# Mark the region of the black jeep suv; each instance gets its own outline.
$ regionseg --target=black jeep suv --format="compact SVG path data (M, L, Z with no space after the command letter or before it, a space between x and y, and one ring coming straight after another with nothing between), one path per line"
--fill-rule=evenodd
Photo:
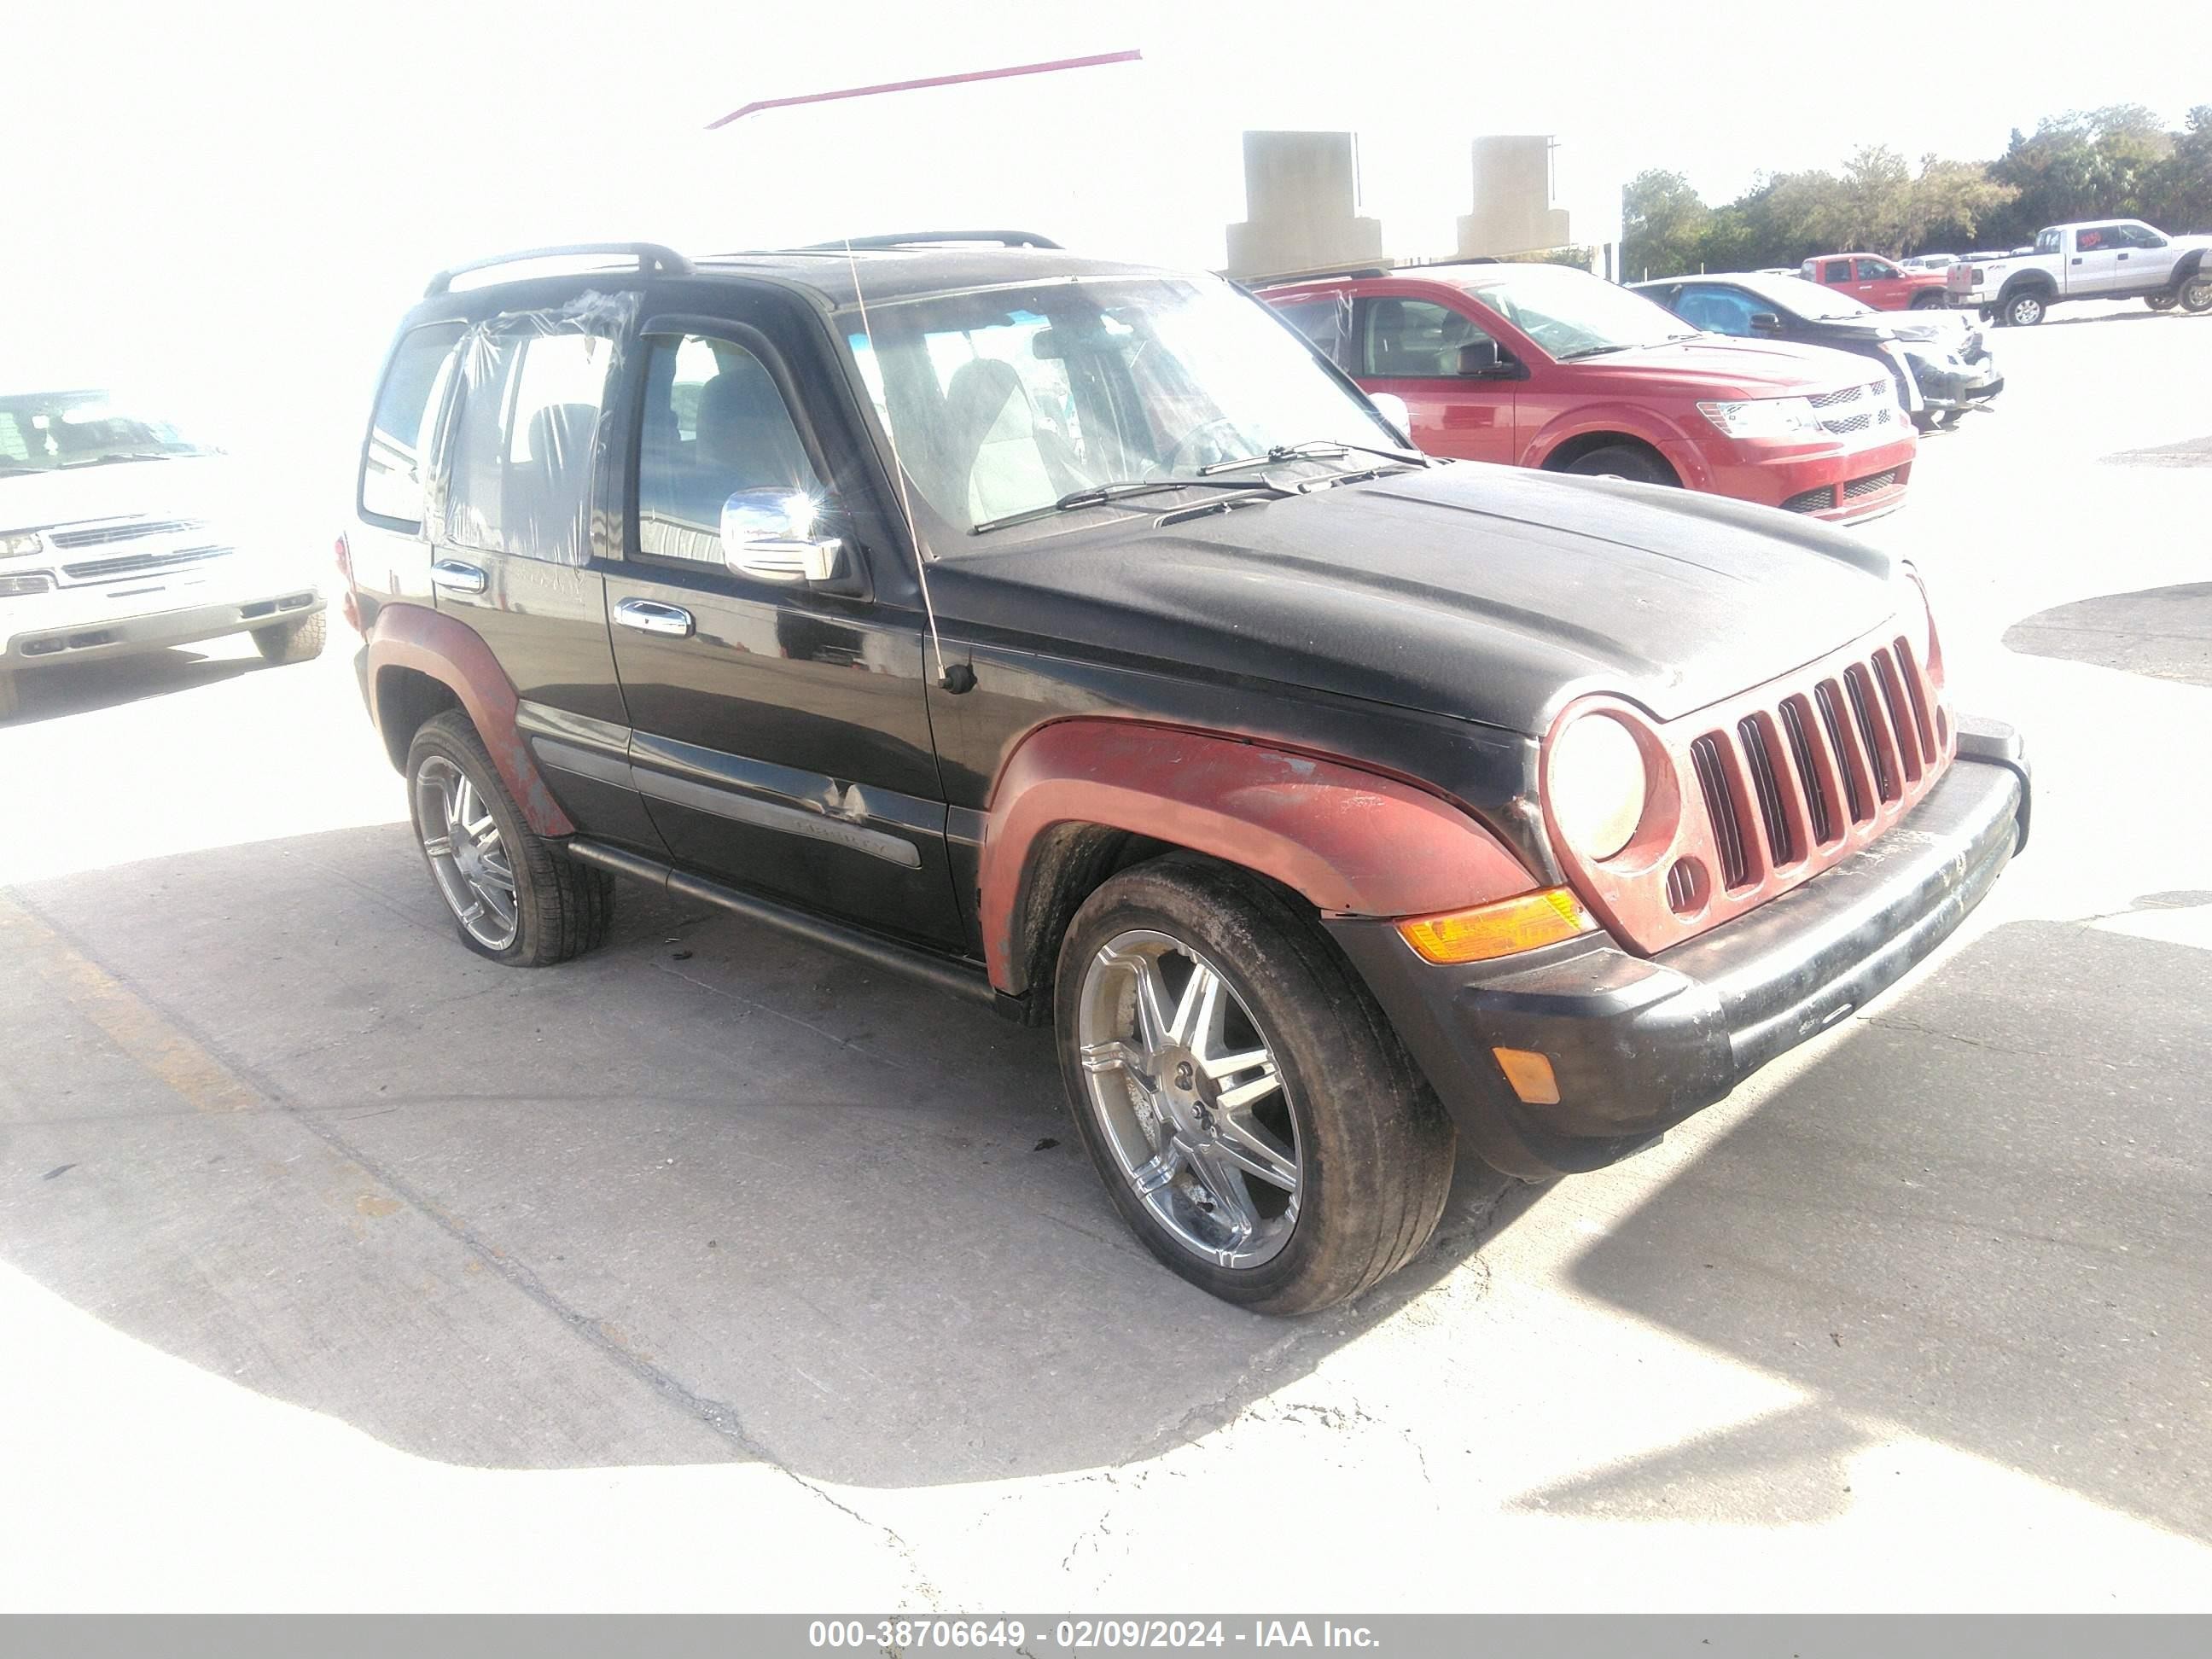
M344 562L368 705L408 787L425 860L470 949L519 965L560 962L604 938L618 875L715 903L1054 1028L1075 1121L1117 1207L1160 1260L1218 1296L1272 1312L1312 1310L1356 1294L1414 1255L1439 1218L1459 1135L1493 1164L1530 1179L1598 1166L1637 1148L1896 980L1984 896L2026 834L2028 778L2010 728L1966 721L1946 701L1941 650L1917 576L1861 542L1799 518L1682 491L1425 459L1361 393L1260 305L1219 279L1083 259L1019 236L1004 248L924 238L691 261L658 246L568 249L528 276L502 260L441 275L401 325L375 402Z

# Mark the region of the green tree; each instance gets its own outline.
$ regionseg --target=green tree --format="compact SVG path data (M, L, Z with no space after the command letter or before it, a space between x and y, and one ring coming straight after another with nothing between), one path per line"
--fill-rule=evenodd
M1623 201L1623 272L1632 280L1680 274L1698 268L1700 244L1711 215L1709 209L1684 174L1656 169L1640 173L1625 189Z

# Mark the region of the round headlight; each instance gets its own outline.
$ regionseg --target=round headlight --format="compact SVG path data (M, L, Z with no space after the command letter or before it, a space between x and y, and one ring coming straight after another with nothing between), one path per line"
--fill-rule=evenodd
M1576 851L1589 859L1607 859L1620 851L1632 837L1644 813L1647 791L1646 770L1638 741L1620 721L1601 714L1591 714L1572 722L1554 742L1547 771L1551 811L1555 823Z

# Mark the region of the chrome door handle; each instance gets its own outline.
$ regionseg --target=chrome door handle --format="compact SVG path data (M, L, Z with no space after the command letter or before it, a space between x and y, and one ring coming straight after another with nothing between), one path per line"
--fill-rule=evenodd
M488 576L483 569L459 561L441 560L432 564L429 577L434 586L458 592L483 593L488 586Z
M618 602L612 615L618 624L649 633L678 638L690 636L695 631L694 617L689 611L679 607L649 600L629 599Z

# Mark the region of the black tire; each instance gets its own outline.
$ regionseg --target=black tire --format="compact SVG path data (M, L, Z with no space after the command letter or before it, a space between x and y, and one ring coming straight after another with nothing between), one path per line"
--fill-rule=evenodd
M1999 313L2002 325L2015 327L2031 327L2039 325L2047 315L2047 295L2040 289L2030 288L2015 291L2000 302Z
M1649 484L1673 486L1679 483L1664 463L1647 452L1626 444L1615 444L1592 450L1565 465L1560 471L1579 476L1614 477Z
M327 639L327 612L317 611L311 616L252 630L251 637L260 655L270 664L295 664L313 659L321 654Z
M465 714L454 708L433 717L417 731L410 746L406 769L411 820L420 848L426 842L418 784L425 763L437 757L464 774L494 819L514 877L516 926L514 939L503 949L491 948L471 934L447 893L426 847L425 862L466 947L491 960L518 966L544 966L567 961L603 943L611 929L615 908L613 879L607 872L569 860L531 830L510 797L481 739Z
M1948 302L1947 294L1942 291L1931 289L1914 296L1910 304L1910 309L1921 310L1941 308L1947 307Z
M2146 306L2154 312L2163 313L2176 309L2179 297L2177 292L2167 291L2145 295Z
M18 712L19 703L15 673L0 669L0 720L10 720Z
M1284 1316L1316 1311L1352 1298L1405 1264L1427 1243L1441 1216L1453 1174L1456 1129L1370 995L1303 902L1261 877L1180 852L1129 868L1097 888L1075 913L1062 946L1054 985L1056 1039L1077 1130L1125 1221L1163 1264L1218 1297L1257 1311ZM1275 1254L1254 1267L1224 1267L1185 1244L1146 1207L1116 1157L1088 1091L1078 1025L1087 969L1106 944L1134 929L1167 935L1205 955L1243 1004L1282 1079L1281 1101L1294 1125L1299 1170L1296 1219Z
M2179 298L2181 308L2193 314L2201 314L2212 310L2212 276L2201 272L2188 279L2180 288Z

